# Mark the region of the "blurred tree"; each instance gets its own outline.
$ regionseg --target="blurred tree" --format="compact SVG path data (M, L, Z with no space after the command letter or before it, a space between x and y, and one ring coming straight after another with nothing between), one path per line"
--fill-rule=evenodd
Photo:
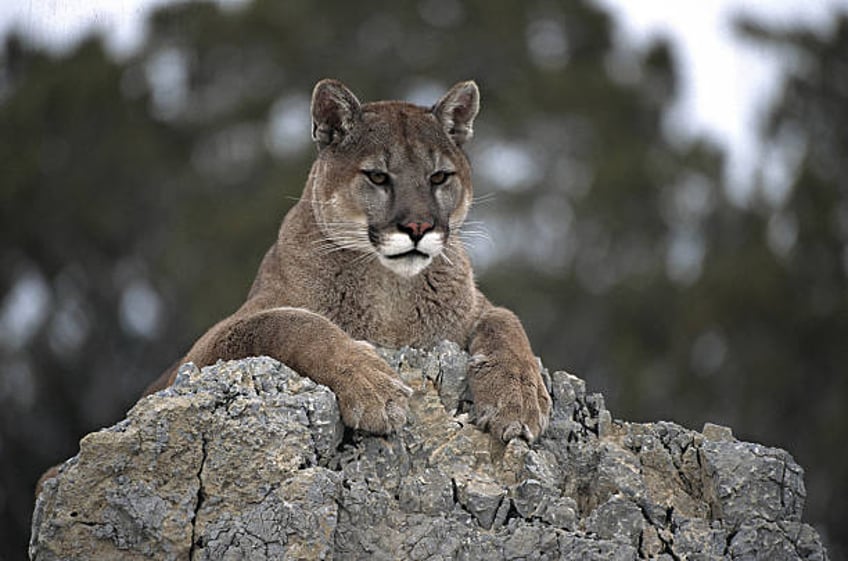
M0 507L4 510L0 542L19 555L29 530L33 482L39 470L65 455L75 453L77 439L86 432L113 421L124 412L153 370L162 368L163 354L172 351L167 337L177 335L180 323L165 321L165 309L156 293L150 263L167 241L167 231L160 226L172 223L171 193L179 186L186 142L149 117L145 96L131 100L122 95L122 68L108 59L97 41L86 41L61 61L33 51L14 37L6 45L2 71L4 98L0 110L0 201L0 261L2 268L3 303L0 312L0 354L3 373L0 385L0 448L3 456Z
M823 37L803 30L769 30L749 21L740 26L747 36L795 63L779 101L773 106L764 134L769 151L762 172L762 234L775 257L768 285L760 288L764 325L758 326L763 335L754 341L760 345L747 351L752 355L759 351L758 361L744 365L767 389L747 412L746 422L776 442L782 441L800 458L806 460L810 516L824 521L830 532L832 559L848 559L848 538L841 530L848 522L848 453L843 444L848 436L848 412L845 407L848 386L848 192L848 13L835 20L832 34Z
M193 2L168 6L152 16L147 44L139 54L118 64L93 39L57 59L33 50L21 38L8 41L0 66L0 416L0 544L0 557L18 558L28 537L32 486L43 468L75 453L78 437L119 419L145 386L209 326L240 304L284 213L301 191L313 152L309 140L309 93L316 80L330 76L346 81L363 99L402 98L429 105L454 81L475 78L483 89L483 111L470 149L480 201L466 233L484 289L496 302L510 306L525 320L536 350L551 368L567 367L605 394L617 416L639 419L669 418L696 427L708 420L732 425L739 435L789 448L809 471L811 519L837 525L846 511L823 495L822 489L846 490L845 456L824 460L818 449L836 450L848 427L839 399L846 391L837 366L844 364L845 306L845 190L833 192L834 176L844 182L838 134L844 134L844 86L811 77L845 61L845 25L836 43L792 36L791 40L812 62L791 82L769 134L776 146L811 146L824 137L831 152L809 150L797 183L778 204L765 196L743 209L730 203L723 184L721 151L704 143L678 147L663 135L662 117L676 90L673 51L659 43L642 56L612 48L609 17L588 2L447 0L321 4L312 2L259 0L237 9ZM838 101L842 120L830 120Z

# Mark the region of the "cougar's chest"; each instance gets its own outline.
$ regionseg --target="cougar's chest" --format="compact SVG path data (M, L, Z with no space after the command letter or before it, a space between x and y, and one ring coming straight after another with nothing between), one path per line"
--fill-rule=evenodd
M471 314L468 298L456 284L424 274L413 279L401 279L388 276L380 276L364 283L359 279L347 279L343 274L337 278L332 293L336 296L329 301L324 314L354 338L396 348L406 345L424 347L430 346L445 338L464 344L467 319Z

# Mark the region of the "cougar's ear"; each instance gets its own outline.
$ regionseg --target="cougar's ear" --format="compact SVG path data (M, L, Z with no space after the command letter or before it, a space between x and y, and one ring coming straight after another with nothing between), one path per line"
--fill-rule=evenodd
M361 105L356 96L340 81L331 79L325 79L318 82L314 88L311 103L312 127L312 137L320 149L339 142L347 135L360 115Z
M459 82L451 88L433 107L432 112L440 122L447 133L458 146L471 139L473 135L473 122L479 110L479 89L474 81Z

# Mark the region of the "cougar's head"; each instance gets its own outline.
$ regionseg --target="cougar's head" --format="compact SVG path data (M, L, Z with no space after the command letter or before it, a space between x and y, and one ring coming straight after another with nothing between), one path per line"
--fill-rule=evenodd
M354 94L337 80L323 80L315 86L312 99L313 138L320 150L311 174L310 200L314 214L326 240L325 251L355 251L363 254L363 260L373 257L393 272L406 277L417 275L446 250L450 235L464 222L472 197L470 167L461 145L471 138L473 121L479 109L479 90L472 81L455 84L433 107L425 108L402 102L380 102L361 104Z

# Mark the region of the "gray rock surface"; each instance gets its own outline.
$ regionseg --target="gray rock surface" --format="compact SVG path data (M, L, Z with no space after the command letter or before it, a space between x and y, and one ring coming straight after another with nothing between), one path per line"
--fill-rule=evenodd
M411 399L411 419L400 435L379 438L344 429L333 394L268 357L217 364L201 370L186 364L172 388L141 400L121 423L82 438L79 454L65 463L59 476L47 482L34 512L30 553L32 560L147 559L237 560L292 559L448 560L452 559L715 560L827 560L817 532L801 521L805 495L803 471L786 451L735 440L729 429L709 424L699 433L668 422L641 424L613 420L600 394L587 394L583 380L562 371L548 376L555 409L547 433L533 446L519 440L503 446L475 428L465 380L467 357L455 344L443 343L431 352L409 349L385 352L384 357L417 392Z

